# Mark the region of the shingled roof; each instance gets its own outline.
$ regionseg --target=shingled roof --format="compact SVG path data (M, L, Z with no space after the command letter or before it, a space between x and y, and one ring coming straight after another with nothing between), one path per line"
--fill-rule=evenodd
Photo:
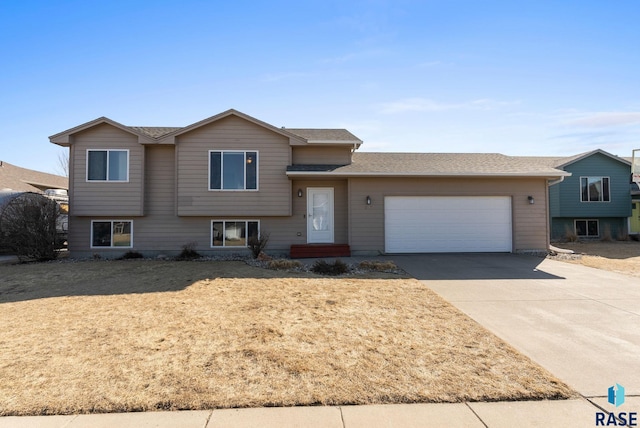
M183 128L179 127L149 127L129 126L129 128L135 131L146 135L152 138L158 138L175 131Z
M346 142L361 143L361 140L346 129L317 129L295 128L282 128L285 130L306 140L310 143L317 142Z
M355 152L351 164L340 166L328 166L322 171L306 169L304 165L293 165L288 170L289 175L319 174L324 175L351 176L497 176L528 176L557 177L569 175L565 172L541 163L528 161L526 157L516 157L493 153L389 153Z
M16 166L0 160L0 190L9 189L17 191L40 192L47 189L68 189L68 178L66 177L41 172Z

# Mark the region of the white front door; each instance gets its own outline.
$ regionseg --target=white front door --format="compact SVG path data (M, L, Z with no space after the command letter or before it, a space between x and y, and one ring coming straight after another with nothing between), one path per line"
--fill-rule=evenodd
M334 243L334 188L308 188L307 193L307 243Z

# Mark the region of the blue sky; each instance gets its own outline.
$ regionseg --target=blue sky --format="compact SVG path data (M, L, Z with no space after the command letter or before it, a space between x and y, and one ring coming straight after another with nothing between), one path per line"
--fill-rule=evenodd
M498 152L510 155L568 155L599 148L627 157L640 143L640 4L637 0L603 1L355 1L189 1L41 1L23 0L0 3L1 101L0 160L33 169L56 173L60 148L48 142L48 136L102 116L130 126L185 126L233 107L276 126L320 128L345 127L364 140L363 151L446 152Z

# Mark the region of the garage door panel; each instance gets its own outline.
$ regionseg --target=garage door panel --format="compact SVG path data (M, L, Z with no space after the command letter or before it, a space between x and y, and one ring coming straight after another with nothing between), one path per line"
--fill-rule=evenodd
M394 253L429 252L510 252L512 247L511 228L511 199L507 197L385 197L385 252Z

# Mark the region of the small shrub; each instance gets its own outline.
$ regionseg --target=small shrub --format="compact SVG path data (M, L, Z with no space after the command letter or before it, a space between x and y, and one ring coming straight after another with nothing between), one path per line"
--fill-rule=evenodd
M277 260L272 260L268 262L267 266L269 269L280 270L284 270L297 269L302 267L302 263L298 260L280 259L275 259Z
M261 235L254 234L249 237L248 241L248 245L254 259L258 258L258 257L263 251L267 244L269 240L269 233L262 231Z
M623 229L622 231L618 231L616 238L617 241L629 241L630 239L630 237L628 233Z
M570 226L565 226L565 238L567 242L576 242L578 241L578 237L574 230L569 227Z
M377 271L381 272L394 270L398 269L397 265L391 261L368 261L366 260L359 263L359 268L372 271Z
M122 260L135 259L140 259L144 257L142 254L136 251L128 251L118 259Z
M610 242L614 239L612 239L612 235L611 228L609 224L606 224L602 230L601 241L606 242Z
M341 259L336 259L332 264L324 260L317 260L311 268L311 271L318 274L334 276L347 273L349 270L348 265L340 260Z
M186 244L182 246L182 250L180 254L176 258L176 260L192 260L200 258L201 256L195 249L197 245L194 241Z

